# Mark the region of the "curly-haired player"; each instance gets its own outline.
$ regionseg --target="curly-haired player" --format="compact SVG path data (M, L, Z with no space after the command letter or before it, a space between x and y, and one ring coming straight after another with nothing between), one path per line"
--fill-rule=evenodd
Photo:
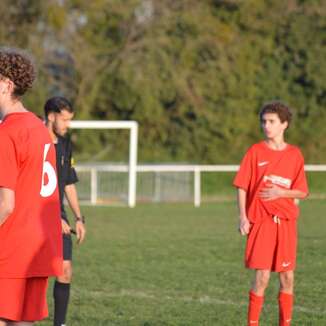
M62 274L62 246L61 225L59 217L60 209L55 164L55 149L48 132L41 120L25 108L20 98L32 85L35 78L35 69L28 56L17 50L0 48L0 112L3 120L0 126L0 258L0 326L11 325L32 325L34 321L41 320L47 316L46 292L48 276Z
M291 120L291 112L287 106L279 102L272 102L264 106L260 113L260 120L266 139L250 147L243 159L233 184L238 188L239 224L239 229L242 235L247 235L247 243L245 255L246 267L256 271L249 297L248 325L253 326L259 325L259 318L263 303L265 290L268 285L271 271L279 273L280 288L279 297L279 326L289 326L292 318L294 271L296 264L296 250L297 240L296 221L300 211L294 200L304 198L309 194L304 169L304 159L298 147L286 143L284 139L284 132L288 127Z

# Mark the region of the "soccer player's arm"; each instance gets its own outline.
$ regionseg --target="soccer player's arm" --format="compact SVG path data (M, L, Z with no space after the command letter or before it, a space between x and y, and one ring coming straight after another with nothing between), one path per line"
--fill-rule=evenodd
M76 186L74 184L70 184L65 186L65 195L67 199L69 205L75 217L76 223L75 229L77 235L78 243L82 243L84 239L86 234L86 231L85 227L81 213Z
M71 209L75 217L76 224L75 227L76 232L78 241L78 243L82 243L84 239L86 234L86 230L79 203L78 197L78 193L76 188L75 183L79 181L75 170L73 166L72 152L70 148L69 153L69 166L68 175L65 186L64 190L66 198Z
M306 177L304 169L304 160L301 152L299 152L296 169L296 174L291 186L291 189L282 188L276 185L271 185L264 187L260 193L260 197L265 201L274 200L280 198L286 198L303 199L307 197L309 193L307 183Z
M303 199L307 197L308 193L298 190L294 189L290 190L282 189L282 196L280 197L286 198L290 198Z
M249 149L242 160L240 167L232 184L237 188L237 199L239 214L239 230L242 235L248 234L250 229L250 224L249 220L247 216L247 191L251 179L252 171L252 149Z
M5 134L1 133L0 136L1 141L0 142L0 201L0 226L3 224L13 211L15 207L15 191L17 175L17 164L14 145L10 137Z
M273 200L280 198L286 198L303 199L307 197L309 193L298 189L285 189L280 187L276 185L267 185L266 187L262 189L259 195L264 201L268 201Z
M297 167L296 171L297 171L295 179L293 181L291 190L287 190L285 193L288 197L289 198L302 199L306 198L309 194L308 185L304 167L304 158L301 152L299 150L298 157L299 155L297 162Z
M247 217L246 208L246 200L247 194L245 189L239 188L238 187L237 194L237 199L239 214L239 233L240 231L241 235L245 235L249 233L250 227L250 223Z
M67 184L64 189L66 198L71 209L75 217L76 218L82 217L81 216L81 212L79 203L78 199L78 195L77 190L75 184Z

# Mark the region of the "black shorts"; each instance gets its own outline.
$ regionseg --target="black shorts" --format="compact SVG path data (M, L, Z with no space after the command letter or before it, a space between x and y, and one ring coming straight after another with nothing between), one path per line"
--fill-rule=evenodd
M71 235L69 235L63 234L63 260L72 260L72 242Z

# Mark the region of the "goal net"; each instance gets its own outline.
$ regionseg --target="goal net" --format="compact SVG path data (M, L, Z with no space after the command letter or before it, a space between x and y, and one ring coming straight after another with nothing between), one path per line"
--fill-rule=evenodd
M147 165L138 165L137 170L137 184L136 199L138 203L145 202L192 202L194 194L194 177L192 172L188 171L167 171L163 166ZM116 204L128 202L128 165L109 164L101 165L96 164L90 165L81 164L76 167L80 181L78 185L78 191L80 199L95 204Z

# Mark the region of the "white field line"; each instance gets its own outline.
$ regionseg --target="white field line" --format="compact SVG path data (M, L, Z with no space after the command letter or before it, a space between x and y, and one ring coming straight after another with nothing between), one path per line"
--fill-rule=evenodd
M197 298L188 296L175 296L161 295L159 296L141 291L127 290L122 290L119 292L115 292L91 291L87 291L90 296L117 298L126 297L141 299L161 300L166 301L196 302L201 304L214 305L221 305L241 307L246 307L248 303L243 301L239 302L235 302L230 300L223 300L215 298L212 298L206 295ZM294 310L300 312L307 313L319 316L326 316L326 310L318 310L312 309L297 305L294 305ZM266 304L265 303L264 307L278 308L278 305Z

